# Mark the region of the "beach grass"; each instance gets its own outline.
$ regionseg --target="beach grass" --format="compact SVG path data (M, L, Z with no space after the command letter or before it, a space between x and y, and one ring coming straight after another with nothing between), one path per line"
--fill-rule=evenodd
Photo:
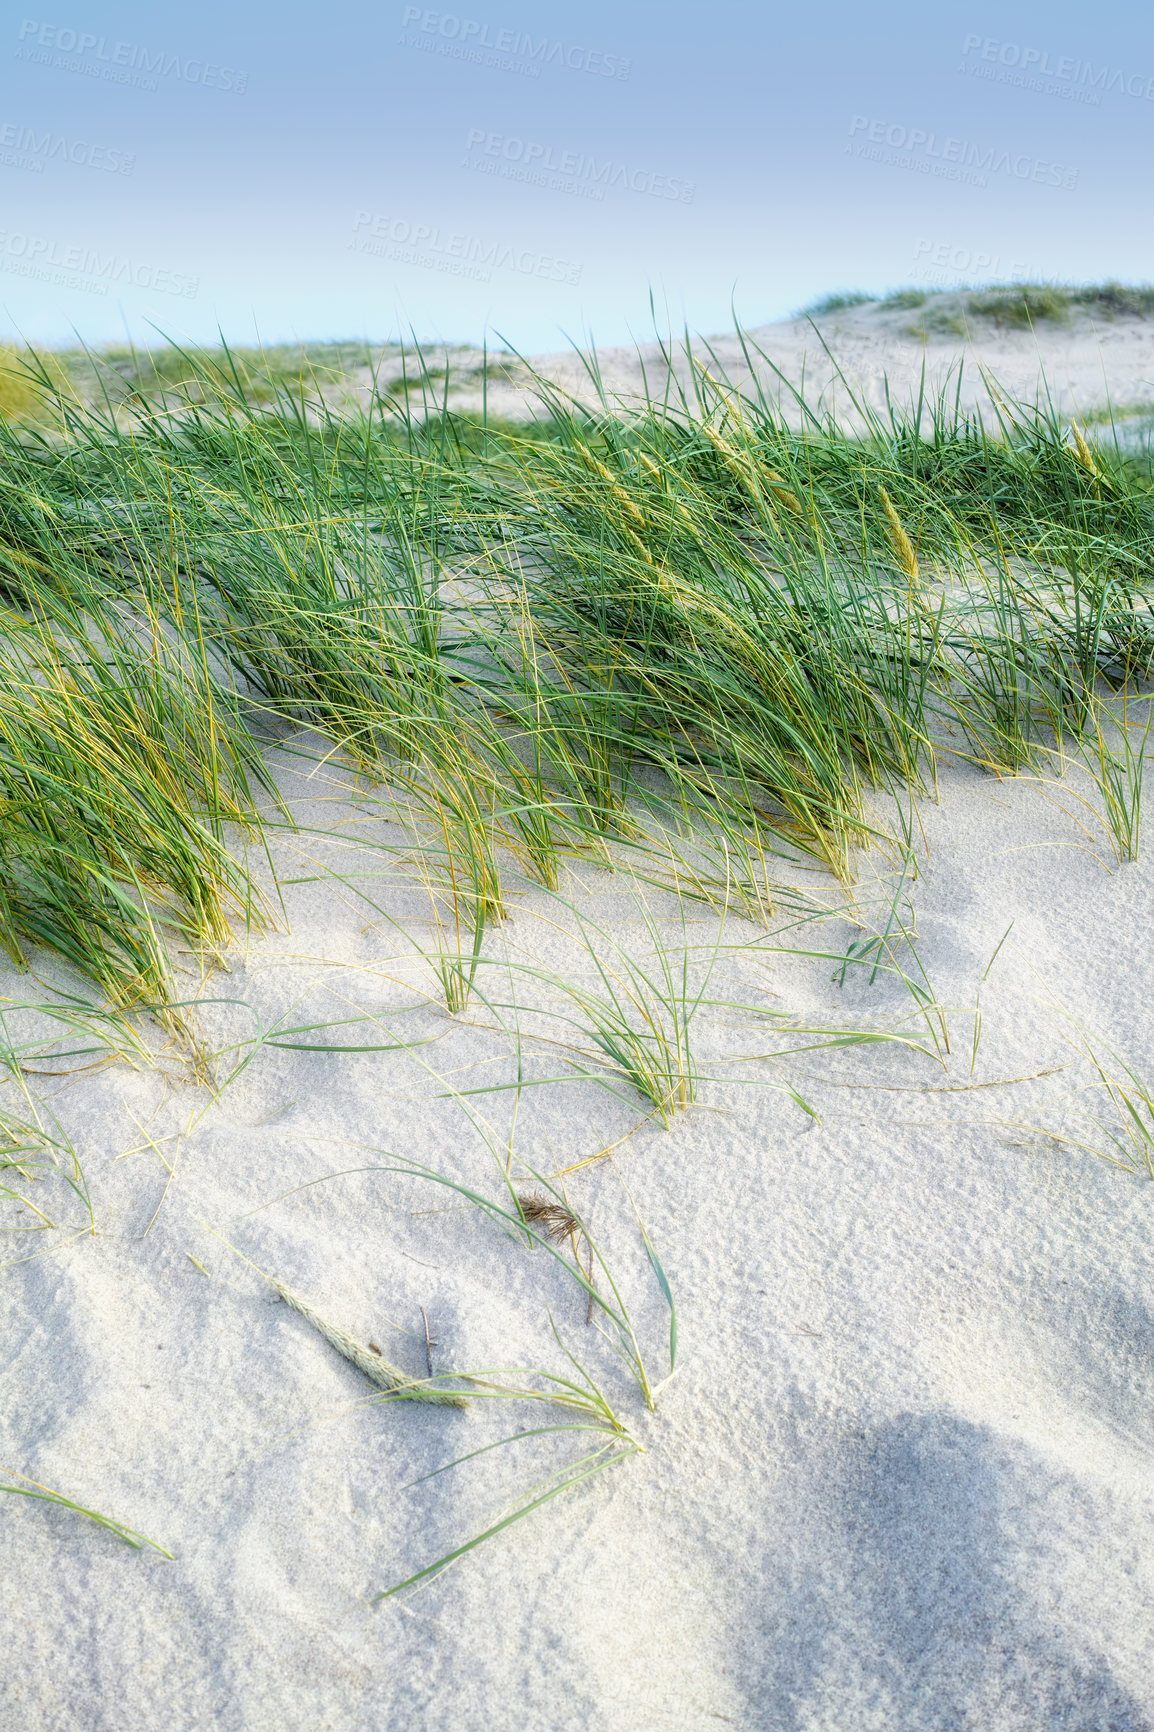
M933 284L913 285L878 294L860 290L829 292L805 306L797 316L814 319L863 306L873 306L886 311L910 311L926 308L926 328L941 334L964 334L967 321L988 320L998 329L1028 329L1039 323L1064 323L1078 309L1109 321L1121 316L1145 318L1154 313L1154 284L1124 284L1114 281L1086 284L1053 281L1018 281L948 287Z
M265 749L305 727L398 801L448 911L443 988L451 1008L467 1003L487 927L506 915L502 861L554 889L567 859L660 861L670 836L691 837L714 896L767 914L781 861L809 860L848 884L859 852L885 840L875 816L877 794L926 794L943 753L962 753L997 776L1030 770L1055 750L1080 750L1096 773L1121 858L1133 855L1142 758L1107 745L1102 703L1142 688L1154 651L1147 582L1154 537L1150 485L1115 443L1064 423L1049 404L1015 404L996 391L993 417L964 414L945 393L880 413L855 400L862 428L852 435L797 395L793 426L755 385L739 392L707 353L687 351L679 385L639 405L582 407L539 379L540 421L524 430L460 419L432 400L435 370L416 357L424 411L382 389L365 406L333 408L297 368L252 391L250 356L179 350L155 356L130 428L117 401L83 405L46 361L24 369L46 406L43 426L0 421L0 678L0 941L15 960L48 945L120 1007L173 1007L168 951L173 934L208 957L234 926L269 919L245 859L274 809Z

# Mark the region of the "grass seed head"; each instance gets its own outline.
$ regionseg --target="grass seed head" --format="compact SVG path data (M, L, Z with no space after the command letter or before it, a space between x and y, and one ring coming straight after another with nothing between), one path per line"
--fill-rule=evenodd
M525 1220L543 1232L545 1237L556 1242L581 1231L578 1220L565 1205L555 1199L536 1193L518 1194L518 1202Z
M878 490L882 502L891 541L903 570L913 581L919 577L918 565L913 546L889 495L882 485Z
M1076 459L1095 479L1099 479L1099 472L1091 447L1078 423L1075 421L1071 423L1071 431Z

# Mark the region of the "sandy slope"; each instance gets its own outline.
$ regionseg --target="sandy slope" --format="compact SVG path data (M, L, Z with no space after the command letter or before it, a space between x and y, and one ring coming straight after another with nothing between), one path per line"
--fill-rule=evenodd
M680 1366L649 1416L559 1269L432 1185L366 1172L297 1190L319 1176L404 1155L499 1195L494 1157L455 1091L516 1081L514 1040L440 1009L413 944L432 945L428 898L365 845L397 836L330 775L307 780L287 756L279 774L298 817L336 837L280 854L291 930L255 938L206 983L200 1030L214 1049L269 1029L372 1015L314 1040L431 1043L382 1054L260 1052L216 1102L176 1061L29 1079L76 1141L93 1191L99 1234L69 1240L78 1216L54 1181L33 1192L59 1230L5 1235L0 1461L148 1533L177 1555L138 1554L69 1513L9 1497L0 1509L5 1661L0 1671L0 1725L15 1732L350 1732L361 1729L743 1728L1131 1732L1154 1724L1153 1192L1146 1184L1027 1128L1040 1123L1084 1133L1084 1083L1061 1011L1091 1024L1147 1071L1154 1039L1150 858L1116 870L1092 820L1087 835L1040 784L952 768L924 818L928 852L912 893L925 972L952 1013L949 1069L892 1047L758 1059L781 1042L772 1012L868 1027L909 1007L895 982L832 984L830 964L771 955L757 926L692 909L691 943L720 948L696 1038L713 1083L669 1131L645 1124L611 1158L568 1179L628 1297L655 1379L667 1368L667 1314L642 1252L634 1203L670 1275L679 1312ZM424 1305L442 1366L566 1368L547 1319L596 1374L647 1451L531 1516L409 1600L367 1609L366 1599L470 1537L583 1442L563 1434L496 1450L412 1490L418 1476L499 1437L566 1418L545 1407L442 1409L364 1403L372 1389L207 1229L314 1300L317 1310L420 1374ZM640 1103L587 1080L525 1088L513 1132L518 1157L548 1171L589 1156L640 1123ZM572 913L528 887L485 953L587 976ZM582 867L564 894L638 955L649 941L626 880ZM567 1054L528 1036L522 1078L558 1077ZM842 951L856 932L834 919L779 942ZM516 1094L496 1091L467 1099L507 1139ZM971 1078L972 1010L983 971L1011 920L1015 925L982 989L982 1039ZM670 897L650 892L649 909L670 948L686 941ZM881 860L859 889L866 913L894 889ZM818 1126L773 1085L789 1078L822 1117ZM563 1001L522 974L524 1006ZM37 982L8 973L0 991L35 997ZM495 964L484 977L491 997L511 996ZM833 906L836 885L792 874Z
M852 397L884 412L887 378L891 400L903 405L918 396L924 363L929 394L946 385L952 401L961 365L961 404L992 410L982 371L986 370L1009 396L1032 401L1047 391L1062 415L1087 414L1109 405L1154 411L1154 319L1125 316L1108 319L1076 309L1066 322L1040 321L1034 330L999 329L990 319L969 320L966 338L918 331L923 312L899 311L870 304L817 319L786 321L749 330L744 345L735 334L694 341L701 360L710 365L710 351L727 379L750 390L753 378L795 423L800 417L792 393L804 384L808 402L851 426L861 424ZM608 397L634 403L648 390L657 397L665 392L669 371L661 344L641 341L636 346L601 349L596 358L602 384ZM531 357L532 366L579 400L591 404L597 393L587 368L571 350ZM491 381L488 392L488 412L518 418L536 411L536 397L531 382L515 368L512 382ZM479 386L463 384L450 398L452 406L479 412L483 404ZM452 370L476 370L477 355L448 351ZM677 379L688 384L688 370L675 344L668 351ZM447 354L438 351L429 364L443 365Z

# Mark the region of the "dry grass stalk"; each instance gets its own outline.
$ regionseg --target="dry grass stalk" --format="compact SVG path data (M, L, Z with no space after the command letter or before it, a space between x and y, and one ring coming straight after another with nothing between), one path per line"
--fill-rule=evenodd
M272 1285L283 1300L306 1319L340 1354L379 1387L403 1398L462 1408L467 1406L466 1397L452 1392L427 1387L387 1361L377 1348L364 1345L321 1318L295 1291L279 1281L273 1280Z

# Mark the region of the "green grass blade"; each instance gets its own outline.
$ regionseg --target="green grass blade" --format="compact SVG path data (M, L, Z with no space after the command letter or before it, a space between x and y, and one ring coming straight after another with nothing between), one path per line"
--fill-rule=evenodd
M512 1514L488 1528L470 1540L396 1585L374 1596L369 1603L376 1604L439 1573L455 1561L511 1526L557 1496L639 1451L638 1446L633 1445L624 1449L617 1450L605 1460L597 1461L596 1456L583 1459L596 1461L596 1465L573 1474L565 1480Z
M30 1498L68 1509L110 1532L136 1550L147 1546L171 1561L174 1555L156 1542L115 1520L78 1504L62 1494L27 1479L23 1485L0 1485L0 1491ZM27 1477L16 1473L12 1470L1 1469L11 1477L23 1480Z

